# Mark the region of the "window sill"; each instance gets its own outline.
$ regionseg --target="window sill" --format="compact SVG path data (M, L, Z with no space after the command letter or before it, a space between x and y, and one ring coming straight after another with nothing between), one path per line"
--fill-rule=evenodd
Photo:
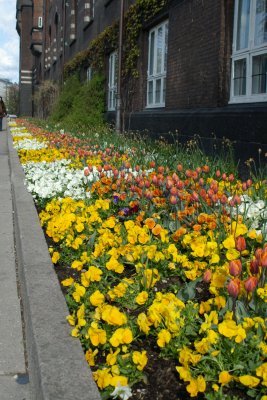
M254 97L253 96L249 97L244 96L236 97L231 98L228 104L235 104L250 103L254 103L267 102L267 93L266 95Z

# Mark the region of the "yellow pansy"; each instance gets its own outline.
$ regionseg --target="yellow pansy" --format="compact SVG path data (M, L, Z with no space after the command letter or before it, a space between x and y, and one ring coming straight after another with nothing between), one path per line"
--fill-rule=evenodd
M141 291L135 299L135 302L140 305L141 305L145 304L148 298L148 293L146 291L142 291L142 293Z
M190 381L189 385L185 386L189 394L190 392L190 397L195 397L197 396L199 392L204 393L206 389L206 383L204 377L200 375L196 379L192 378Z
M170 341L171 339L171 335L169 331L165 329L163 329L158 333L158 337L157 342L158 346L162 348L166 346Z
M219 383L223 385L225 385L229 383L233 378L229 373L228 371L222 371L221 373L220 371L219 378Z
M62 281L61 282L62 285L66 287L70 286L74 283L74 279L72 278L68 278Z
M117 347L124 344L129 344L132 342L133 338L132 331L128 328L118 328L113 334L109 341L113 347Z
M60 258L60 254L58 252L54 252L52 256L52 259L51 259L54 265L55 264L56 264Z
M240 376L239 379L240 383L241 383L245 386L250 387L248 388L253 388L257 386L260 382L260 379L257 378L253 376L249 375L242 375L244 376Z
M87 361L90 366L95 366L95 357L98 353L98 349L96 349L93 351L92 349L88 349L85 354L85 357Z
M72 294L73 297L76 302L80 302L81 297L83 297L84 296L86 291L84 287L76 283L73 285L75 286L75 290Z
M105 299L104 295L98 290L96 290L89 298L90 301L92 305L96 307L104 303Z
M145 351L140 352L138 351L134 351L132 357L134 364L136 364L138 370L142 371L146 365L148 360L147 356L147 352Z

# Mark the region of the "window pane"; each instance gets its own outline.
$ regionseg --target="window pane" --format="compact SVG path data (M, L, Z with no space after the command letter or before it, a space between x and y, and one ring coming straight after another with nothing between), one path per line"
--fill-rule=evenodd
M165 103L166 93L166 78L164 78L163 81L163 103Z
M153 75L153 71L154 57L154 46L155 36L155 32L153 31L150 36L150 47L149 52L150 50L149 67L149 74L150 76Z
M164 72L168 71L167 70L167 59L168 43L168 23L166 23L165 28L165 41L164 62Z
M242 60L235 61L234 66L234 94L235 96L244 95L246 94L246 59L242 59Z
M155 99L155 103L161 103L161 79L157 79L156 82L156 86Z
M266 42L267 42L267 0L257 0L256 7L255 29L255 45L260 45Z
M158 27L157 42L157 64L156 71L157 73L161 73L162 71L162 60L163 56L162 52L163 42L163 29L161 26L159 29Z
M153 81L149 81L148 84L148 104L150 104L148 105L153 104Z
M266 77L267 73L267 54L257 56L253 57L252 78L252 93L254 94L267 93Z
M250 0L239 0L238 6L237 27L237 41L236 46L237 50L243 49L248 47L249 26L250 8Z

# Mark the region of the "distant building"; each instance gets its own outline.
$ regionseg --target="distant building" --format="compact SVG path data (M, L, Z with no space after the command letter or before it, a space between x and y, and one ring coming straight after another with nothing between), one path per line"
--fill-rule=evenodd
M260 144L267 144L267 2L262 0L152 0L150 9L140 20L141 28L137 39L139 52L132 87L122 76L122 107L123 121L126 129L150 130L154 135L178 131L184 139L198 133L207 147L215 136L221 140L225 137L238 142L240 151L246 153L257 149ZM87 51L94 39L100 40L105 30L119 20L121 0L17 0L17 30L21 36L20 71L21 113L30 116L32 112L31 95L41 82L47 79L59 82L63 81L63 68L68 69L75 65L82 79L90 78L93 70L94 58ZM109 121L115 120L116 113L119 43L114 37L103 45L104 58L103 71L106 76L106 115ZM124 21L125 25L133 7L138 6L137 14L147 2L124 0ZM129 47L129 30L123 36L123 51ZM159 12L152 12L156 7Z
M3 98L4 102L7 102L8 98L8 92L9 94L8 88L14 84L8 79L6 79L0 78L0 96Z

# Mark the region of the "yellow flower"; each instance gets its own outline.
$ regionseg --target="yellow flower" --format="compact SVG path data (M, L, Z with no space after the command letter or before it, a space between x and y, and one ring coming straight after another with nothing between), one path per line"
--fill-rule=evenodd
M74 326L75 324L75 317L72 315L68 315L66 318L70 325Z
M89 298L90 301L92 305L96 307L102 304L103 304L103 303L105 299L104 295L98 290L96 290Z
M256 375L262 378L262 385L267 386L267 362L265 363L264 363L256 369Z
M102 329L98 328L98 324L93 322L89 328L88 331L88 336L92 344L97 347L100 344L105 344L106 342L106 331Z
M76 260L72 262L71 267L71 268L76 269L79 271L82 270L83 266L83 263L81 261L77 260Z
M166 346L170 341L171 339L171 335L169 331L165 329L163 329L158 333L158 337L157 342L158 346L162 348Z
M183 366L179 366L177 367L176 368L176 369L180 376L180 380L181 379L184 381L190 381L192 379L189 368Z
M240 256L240 252L235 249L229 249L228 251L227 249L226 256L226 257L229 261L238 259Z
M69 286L70 286L74 283L74 279L72 278L68 278L62 281L61 282L62 285L66 287Z
M204 393L206 389L206 383L204 377L200 375L200 376L197 377L197 379L192 378L190 381L189 386L188 384L186 388L188 392L189 394L190 392L190 397L195 397L197 396L199 392Z
M138 315L137 322L138 325L140 330L141 331L146 334L148 334L150 330L151 323L147 317L145 313L142 313Z
M218 392L219 390L219 386L217 384L213 384L212 387L215 392Z
M109 261L106 263L106 267L107 269L118 273L122 273L124 271L124 267L123 264L119 263L117 259L113 257L111 257Z
M260 379L257 378L249 375L244 375L242 376L239 377L240 384L241 382L244 386L248 386L249 388L253 388L257 386L260 382Z
M112 377L112 376L109 369L104 368L103 370L98 370L94 372L93 373L93 377L97 384L100 389L102 390L108 386L111 385Z
M245 235L248 231L247 226L241 223L238 223L234 221L231 226L231 230L233 233L235 237L241 236Z
M224 248L229 249L234 249L235 247L235 240L233 235L231 235L227 237L222 243L224 247Z
M143 291L139 293L135 300L137 304L141 305L145 304L148 298L148 293L145 291Z
M115 387L120 386L127 386L128 384L128 378L121 375L116 375L111 378L110 385Z
M160 276L158 270L154 268L152 269L148 269L144 270L143 275L143 277L141 281L144 287L148 289L152 287L156 284L156 282L160 280Z
M81 297L83 297L84 296L86 291L84 287L76 283L73 285L75 286L75 290L72 295L73 297L76 302L80 302Z
M122 344L129 344L132 342L133 338L132 331L128 328L118 328L113 334L109 341L113 347L117 347L121 345Z
M92 349L88 349L85 354L85 357L87 361L90 366L95 366L95 357L98 353L98 349L96 349L93 351Z
M222 371L221 373L220 371L219 378L219 383L223 385L225 385L229 383L233 378L229 373L228 371Z
M52 256L52 260L53 264L56 264L60 258L60 254L58 252L54 252Z
M142 371L146 365L148 360L146 353L146 351L138 352L139 351L134 351L132 357L134 364L138 365L137 368L138 370Z
M107 355L106 360L107 364L110 366L114 365L115 363L116 365L117 359L117 355L119 354L120 350L121 349L117 349L114 353L111 348L110 351L111 352Z
M239 343L246 338L246 332L241 325L237 325L235 321L229 319L229 320L224 321L218 325L218 329L220 334L226 337L230 338L235 337L235 343Z
M101 316L104 321L111 325L122 325L126 324L127 320L127 318L125 314L119 311L119 310L117 307L109 305L104 305L102 311Z

